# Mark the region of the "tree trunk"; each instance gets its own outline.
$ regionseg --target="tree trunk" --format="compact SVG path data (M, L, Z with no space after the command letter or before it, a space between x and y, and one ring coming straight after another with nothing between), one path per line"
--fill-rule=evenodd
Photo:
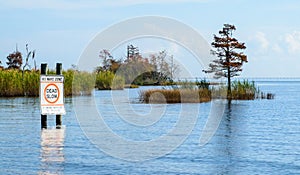
M228 68L228 72L227 77L228 75L227 79L228 77L228 84L227 97L230 101L232 97L231 88L231 78L230 73L231 75L230 68L229 66Z
M227 99L231 100L232 99L231 86L231 76L230 65L230 61L229 48L227 48L226 55L226 60L228 64L227 69L227 78L228 84L227 95Z

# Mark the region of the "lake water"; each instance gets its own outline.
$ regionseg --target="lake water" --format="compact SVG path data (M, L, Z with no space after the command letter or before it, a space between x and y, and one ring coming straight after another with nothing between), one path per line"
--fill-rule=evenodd
M110 102L111 96L110 91L96 91L94 95L96 100L96 106L108 127L116 134L128 140L150 141L167 133L175 126L178 119L178 115L184 107L190 108L199 107L197 120L191 132L183 143L170 152L157 158L144 161L127 161L121 158L111 156L95 143L90 141L80 126L74 111L71 98L65 98L65 105L67 113L63 118L64 129L54 130L55 116L48 116L48 129L41 131L40 122L39 98L0 98L0 174L110 174L249 174L300 174L300 81L261 81L257 83L262 91L275 93L275 100L233 101L230 107L226 106L220 125L215 134L205 146L199 146L199 139L211 108L211 103L193 104L184 104L185 106L178 104L164 105L163 115L149 123L145 120L131 122L144 122L145 126L137 126L125 120L117 117L116 107L123 108L121 113L129 113L133 111L139 115L148 114L151 109L160 109L162 105L153 105L150 109L148 104L139 104L137 98L140 89L131 89L123 91L130 95L129 103L121 100L114 103ZM112 149L120 147L119 152L130 155L132 150L126 150L125 146L110 142ZM86 101L89 97L78 97L79 100ZM90 112L86 110L87 118ZM151 153L151 149L144 152ZM104 135L95 131L100 136Z

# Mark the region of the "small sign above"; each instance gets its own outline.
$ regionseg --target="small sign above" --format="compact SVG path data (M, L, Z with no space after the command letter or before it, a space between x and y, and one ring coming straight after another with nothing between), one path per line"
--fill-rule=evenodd
M67 112L65 112L64 103L64 77L60 75L41 75L40 78L40 94L41 110L41 114L44 115L63 115Z

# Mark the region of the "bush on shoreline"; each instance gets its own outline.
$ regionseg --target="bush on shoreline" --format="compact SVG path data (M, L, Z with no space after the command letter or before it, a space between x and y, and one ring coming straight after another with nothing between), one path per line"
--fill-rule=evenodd
M64 88L65 96L78 95L91 95L95 85L95 76L92 74L88 72L82 71L66 70L68 71L63 71L63 74L65 79L64 84Z
M99 90L120 90L124 88L125 82L124 78L123 78L119 76L114 74L113 72L109 71L102 71L96 74L96 88Z

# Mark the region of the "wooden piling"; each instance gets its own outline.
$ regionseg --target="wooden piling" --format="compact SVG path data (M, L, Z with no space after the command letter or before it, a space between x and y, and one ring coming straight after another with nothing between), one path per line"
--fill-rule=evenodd
M47 115L41 115L41 129L47 129ZM41 63L41 75L47 75L47 64L43 63L42 65Z
M60 115L56 115L56 129L61 129L62 123L62 116ZM56 75L62 75L62 63L56 63Z

